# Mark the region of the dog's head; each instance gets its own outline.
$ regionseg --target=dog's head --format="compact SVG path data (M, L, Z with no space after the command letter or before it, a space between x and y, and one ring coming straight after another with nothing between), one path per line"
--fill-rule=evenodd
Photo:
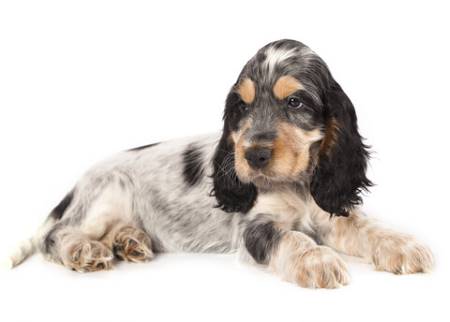
M214 158L214 193L221 208L229 212L239 211L244 213L251 209L256 199L258 188L265 189L284 183L299 183L306 184L317 204L327 212L337 215L346 215L351 207L361 202L360 192L371 184L365 175L368 153L358 132L356 115L352 103L336 81L332 77L324 61L308 47L299 42L291 40L281 40L266 45L246 64L226 100L223 134Z

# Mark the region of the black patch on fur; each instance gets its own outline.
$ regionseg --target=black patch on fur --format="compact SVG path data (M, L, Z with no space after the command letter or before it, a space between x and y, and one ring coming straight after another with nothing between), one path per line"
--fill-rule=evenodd
M137 147L127 150L128 151L139 151L144 149L153 147L161 143L159 142L155 143L154 143L142 146Z
M326 92L324 96L325 108L325 119L329 121L332 117L338 122L337 142L326 152L319 155L319 160L313 175L310 187L312 195L319 206L324 210L333 215L344 216L348 216L349 209L363 202L359 194L363 191L367 191L372 184L366 176L367 161L369 156L368 147L363 143L357 127L357 118L353 105L350 100L338 84L332 79L330 87Z
M74 195L74 191L73 190L67 194L63 199L52 211L50 215L53 218L57 220L59 220L63 217L64 213L71 203L73 199Z
M59 228L58 224L57 224L48 232L44 239L43 246L43 252L48 254L51 252L51 248L55 245L55 241L53 236L56 231L60 229Z
M199 183L203 176L204 175L203 158L202 154L198 147L191 143L183 153L183 176L185 181L188 185L193 186Z
M260 223L260 221L256 221L250 223L245 230L243 235L246 248L250 254L255 260L258 264L267 264L274 249L277 246L282 235L281 231L275 228L273 222Z
M213 159L213 182L214 186L211 194L217 199L218 207L227 212L236 212L247 213L253 206L257 197L257 189L253 183L244 183L240 181L236 173L234 165L234 145L230 141L230 135L232 130L236 130L239 122L244 113L240 106L242 102L237 94L232 90L227 97L224 115L224 126L222 136L215 152Z

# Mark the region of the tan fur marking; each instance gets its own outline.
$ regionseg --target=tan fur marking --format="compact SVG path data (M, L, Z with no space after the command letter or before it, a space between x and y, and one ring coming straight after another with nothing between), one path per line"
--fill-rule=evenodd
M291 76L287 75L283 76L281 76L277 81L273 87L273 92L276 98L280 99L280 100L284 99L298 90L303 89L303 86L298 80Z
M277 137L272 144L268 144L273 150L272 158L268 166L263 172L265 175L274 179L284 180L296 176L307 168L309 164L309 148L312 143L321 139L322 135L321 131L317 129L310 131L306 131L287 123L282 123L277 126ZM250 179L253 172L245 159L245 152L248 147L242 135L246 131L251 127L251 122L247 121L238 132L231 133L231 139L235 145L235 162L236 170L242 180L245 181Z
M276 176L288 177L297 175L308 167L309 161L309 148L311 143L320 139L321 135L319 130L305 131L287 123L281 123L277 129L277 138L274 142L273 147L273 154L269 169Z
M330 219L328 214L328 220L331 225L331 231L329 231L327 240L337 249L344 249L347 254L354 256L360 256L366 254L368 251L368 243L362 243L360 234L365 234L369 226L363 221L361 217L357 216L352 212L349 217L333 217Z
M354 211L347 217L335 217L329 218L329 214L319 210L313 219L317 225L320 238L327 245L337 250L350 255L362 257L373 263L377 270L382 270L392 272L398 274L403 274L430 271L433 265L433 256L430 250L425 246L416 241L413 237L380 227L372 220Z
M284 279L288 281L294 282L304 287L317 288L333 288L347 284L349 279L345 264L341 258L333 251L329 248L321 246L317 246L312 239L300 232L289 231L284 234L277 249L274 253L269 264L270 268L280 275Z
M101 242L81 238L77 240L73 239L66 244L66 251L65 256L61 259L64 265L78 272L92 272L102 270L107 270L112 268L113 255L111 250L102 243Z
M246 104L250 104L254 101L255 97L255 92L256 92L254 83L251 79L247 78L246 78L241 81L236 90L236 91L241 97L241 98Z
M243 135L251 126L251 121L247 120L243 126L236 132L231 132L230 138L235 146L235 165L236 171L241 175L241 179L245 180L249 176L250 168L245 159L245 151L246 147L244 145L245 141Z
M114 251L115 249L115 255L120 259L131 262L145 262L152 259L154 257L153 253L151 249L151 241L147 234L141 230L130 226L124 226L119 230L115 236L113 246Z
M371 258L376 269L391 272L397 274L405 274L423 272L427 272L431 270L433 265L433 257L431 251L425 246L419 243L411 236L377 228L373 228L368 231L368 235L371 251Z
M349 279L345 263L343 261L332 249L323 246L319 246L305 252L300 259L301 263L295 277L297 283L304 287L323 288L334 288L348 284Z
M333 146L337 143L338 137L339 125L336 119L335 118L331 118L327 123L325 129L325 136L321 143L320 150L321 153L328 153Z

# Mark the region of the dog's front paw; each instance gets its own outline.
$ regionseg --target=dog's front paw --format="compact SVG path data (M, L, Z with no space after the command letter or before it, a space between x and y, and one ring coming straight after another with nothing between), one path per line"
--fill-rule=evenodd
M318 246L306 251L301 257L297 259L297 264L295 268L295 280L301 287L318 288L336 288L348 284L349 278L345 262L330 248L322 246Z
M413 237L406 235L394 233L389 233L377 239L372 248L372 261L376 269L391 272L397 274L405 274L423 272L427 272L431 270L434 262L432 254L428 247L416 241Z

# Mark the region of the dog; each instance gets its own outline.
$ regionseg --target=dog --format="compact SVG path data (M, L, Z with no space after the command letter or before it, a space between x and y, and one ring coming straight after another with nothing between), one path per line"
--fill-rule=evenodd
M51 213L35 235L23 243L10 258L10 266L15 267L37 250L49 260L63 265L77 272L90 272L109 269L119 260L131 262L147 262L160 252L239 253L241 258L266 267L285 280L310 288L335 288L348 284L349 276L345 262L337 252L367 259L378 270L401 274L431 271L434 259L428 247L416 241L413 237L384 228L362 214L359 208L362 202L361 194L373 184L365 175L369 153L358 130L356 114L351 101L333 78L325 62L307 46L297 41L284 39L270 43L262 48L247 62L226 98L223 131L218 134L152 144L125 151L89 170Z

